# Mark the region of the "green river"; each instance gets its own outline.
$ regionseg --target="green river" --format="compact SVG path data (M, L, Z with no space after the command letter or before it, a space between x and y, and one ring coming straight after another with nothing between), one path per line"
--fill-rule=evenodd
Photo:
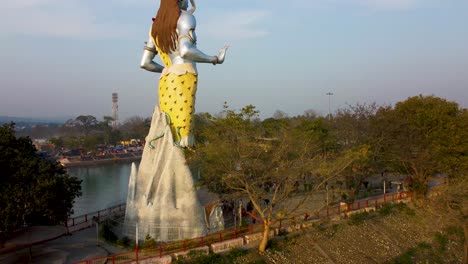
M131 167L131 162L126 163L121 163L103 164L94 166L82 167L76 167L68 168L68 173L82 180L82 196L75 199L74 210L73 216L77 216L103 209L126 202L128 187L128 183ZM139 163L137 162L137 168Z

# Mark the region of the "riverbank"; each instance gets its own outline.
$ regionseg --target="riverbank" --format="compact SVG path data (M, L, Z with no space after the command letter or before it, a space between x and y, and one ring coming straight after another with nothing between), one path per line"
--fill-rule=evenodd
M122 153L108 154L100 156L78 156L68 157L62 158L58 160L62 166L67 167L73 167L88 166L104 164L123 162L128 162L137 161L141 160L141 152L137 152L133 153Z

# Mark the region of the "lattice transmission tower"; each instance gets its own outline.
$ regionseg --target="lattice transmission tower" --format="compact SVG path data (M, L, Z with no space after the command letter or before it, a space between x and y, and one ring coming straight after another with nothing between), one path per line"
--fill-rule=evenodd
M113 120L112 124L113 128L118 128L119 121L118 118L118 93L112 93L112 116Z

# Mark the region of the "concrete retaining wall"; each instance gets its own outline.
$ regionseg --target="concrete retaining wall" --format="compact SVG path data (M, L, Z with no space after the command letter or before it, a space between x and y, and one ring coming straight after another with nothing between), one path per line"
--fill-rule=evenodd
M164 255L166 256L150 258L141 260L138 261L138 264L168 264L172 263L172 257L168 255ZM135 260L134 262L131 262L131 264L136 264Z
M244 239L242 238L236 238L238 239L233 239L211 244L211 249L213 253L218 253L225 252L237 247L243 246L244 242Z
M245 242L245 244L249 244L253 242L261 240L263 236L263 232L257 232L259 233L255 233L247 235L244 236ZM273 238L275 235L275 231L273 230L271 230L269 234L269 238Z
M187 251L179 252L173 254L175 259L183 258L187 257L187 255L191 252L196 251L198 251L196 252L204 255L208 255L209 253L209 247L207 246L202 246L204 247L199 247L188 250Z

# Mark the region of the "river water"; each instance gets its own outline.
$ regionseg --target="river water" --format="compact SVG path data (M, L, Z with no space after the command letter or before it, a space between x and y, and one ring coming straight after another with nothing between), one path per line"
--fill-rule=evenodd
M70 176L74 176L81 180L82 180L82 196L75 199L74 210L74 214L71 216L78 216L93 212L126 202L128 188L128 184L131 168L131 163L112 163L86 167L73 167L67 169ZM139 162L136 162L138 168Z

